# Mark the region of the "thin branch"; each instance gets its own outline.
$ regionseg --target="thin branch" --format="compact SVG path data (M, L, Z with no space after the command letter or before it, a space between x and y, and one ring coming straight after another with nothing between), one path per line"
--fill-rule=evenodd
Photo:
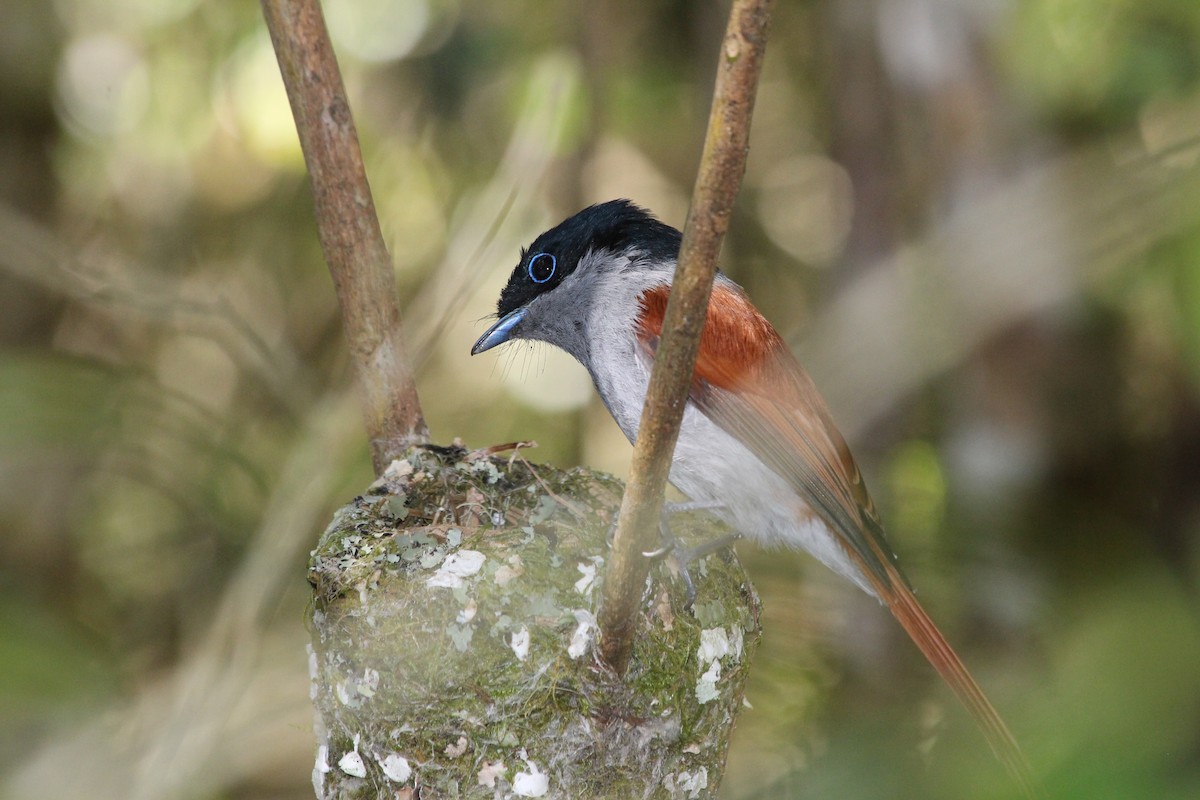
M630 476L620 512L610 565L606 574L599 617L601 657L615 670L622 674L628 665L640 601L649 565L642 553L655 548L660 509L671 460L691 383L723 236L744 174L751 118L773 0L735 0L723 41L704 148L683 237L680 254L633 455Z
M279 62L312 185L319 237L335 286L358 383L374 465L377 475L411 443L428 441L428 431L418 399L410 360L405 352L392 263L384 243L366 175L352 115L318 0L262 0L263 12Z

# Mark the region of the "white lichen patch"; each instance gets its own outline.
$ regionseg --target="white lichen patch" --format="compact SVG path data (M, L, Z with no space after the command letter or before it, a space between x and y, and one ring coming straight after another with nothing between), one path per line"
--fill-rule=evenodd
M526 626L522 625L520 629L513 633L510 642L510 646L519 661L525 661L528 657L531 639L529 630Z
M450 623L446 628L446 632L456 650L460 652L466 652L474 635L474 629L471 625L467 624L462 625L454 623Z
M397 783L406 783L413 772L408 760L399 754L394 752L379 760L380 766L385 777L391 781Z
M573 659L577 659L586 652L593 638L596 625L596 620L592 613L584 609L577 609L572 612L578 624L568 646L568 655Z
M488 484L495 484L500 478L500 474L494 463L489 460L479 460L474 463L472 468L477 473L481 474Z
M318 748L312 772L311 781L317 797L324 797L326 777L332 768L328 762L328 746L322 743Z
M577 563L577 570L581 573L582 577L574 584L576 591L586 596L590 596L594 587L598 565L603 563L603 557L596 556L591 558L591 563L581 562Z
M539 770L536 764L525 758L526 770L517 772L513 780L513 790L516 795L523 797L542 797L546 795L549 789L549 779L547 775Z
M353 750L343 755L338 763L339 769L346 774L353 777L362 778L366 776L366 769L365 764L360 754L357 750Z
M310 681L310 687L309 692L310 696L310 700L315 700L317 696L319 688L319 665L317 653L310 642L306 647L308 658L308 669Z
M548 495L541 495L538 499L537 505L529 517L529 526L535 526L539 525L550 519L558 509L558 505L556 500ZM536 487L531 486L530 489L536 490Z
M464 585L463 578L472 576L479 572L485 560L484 554L478 551L470 550L460 550L446 557L435 574L428 579L427 585L431 587L457 588Z
M741 660L744 648L744 630L739 626L734 626L729 637L730 643L735 660Z
M339 701L347 707L356 708L360 707L363 700L373 698L380 683L380 672L371 668L365 668L361 676L355 675L349 676L335 685L335 693Z
M318 747L314 765L314 772L322 775L331 771L332 768L328 762L328 746L323 744Z
M708 786L707 768L703 766L694 771L682 771L675 775L668 775L663 780L663 786L674 796L681 793L689 798L696 798L705 794Z
M730 637L724 627L702 629L697 654L698 661L702 665L721 659L731 651Z
M721 664L719 660L715 660L698 680L695 689L695 694L698 703L702 705L719 698L719 692L716 688L721 676Z
M702 629L696 658L700 667L705 670L699 678L695 687L695 695L700 704L708 703L718 698L717 684L721 677L721 659L731 655L736 662L740 657L744 643L742 631L735 627L732 637L724 627Z

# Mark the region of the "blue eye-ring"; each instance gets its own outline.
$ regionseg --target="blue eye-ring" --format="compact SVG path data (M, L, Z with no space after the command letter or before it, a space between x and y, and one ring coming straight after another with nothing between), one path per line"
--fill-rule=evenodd
M556 260L555 256L549 253L542 252L535 255L529 259L527 266L527 273L532 281L540 284L549 281L555 273L556 269Z

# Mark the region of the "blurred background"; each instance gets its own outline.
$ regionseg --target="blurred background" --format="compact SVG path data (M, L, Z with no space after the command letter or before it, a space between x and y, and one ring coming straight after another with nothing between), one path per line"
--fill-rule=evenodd
M928 607L1013 727L1053 798L1196 798L1200 791L1200 6L1191 0L815 0L779 3L761 86L746 182L721 261L804 358L858 455L907 571ZM330 279L320 256L301 153L257 3L189 0L5 0L0 39L0 796L18 798L309 798L314 748L308 699L305 558L332 511L372 479ZM450 0L326 0L326 13L348 86L399 288L423 401L436 441L480 445L535 438L535 460L625 472L630 452L577 365L554 351L524 346L468 358L523 243L588 202L628 196L681 226L696 165L727 4L712 2L479 3ZM722 798L999 798L1013 793L969 719L880 608L801 556L739 546L766 604L765 629Z

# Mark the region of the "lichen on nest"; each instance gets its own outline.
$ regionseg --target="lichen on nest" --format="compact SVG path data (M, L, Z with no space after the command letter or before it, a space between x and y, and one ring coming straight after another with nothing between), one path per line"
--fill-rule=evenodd
M313 779L320 797L391 797L409 790L415 796L706 797L719 779L734 715L740 707L747 662L758 637L758 601L735 557L728 551L692 565L700 599L694 612L683 611L683 590L666 569L652 570L643 604L643 625L626 680L618 680L593 655L596 607L607 549L606 533L621 501L621 482L588 470L532 466L518 454L425 446L408 451L368 491L337 512L310 559L309 579L315 589L312 667L320 746ZM723 531L713 520L696 514L688 527L703 540Z

